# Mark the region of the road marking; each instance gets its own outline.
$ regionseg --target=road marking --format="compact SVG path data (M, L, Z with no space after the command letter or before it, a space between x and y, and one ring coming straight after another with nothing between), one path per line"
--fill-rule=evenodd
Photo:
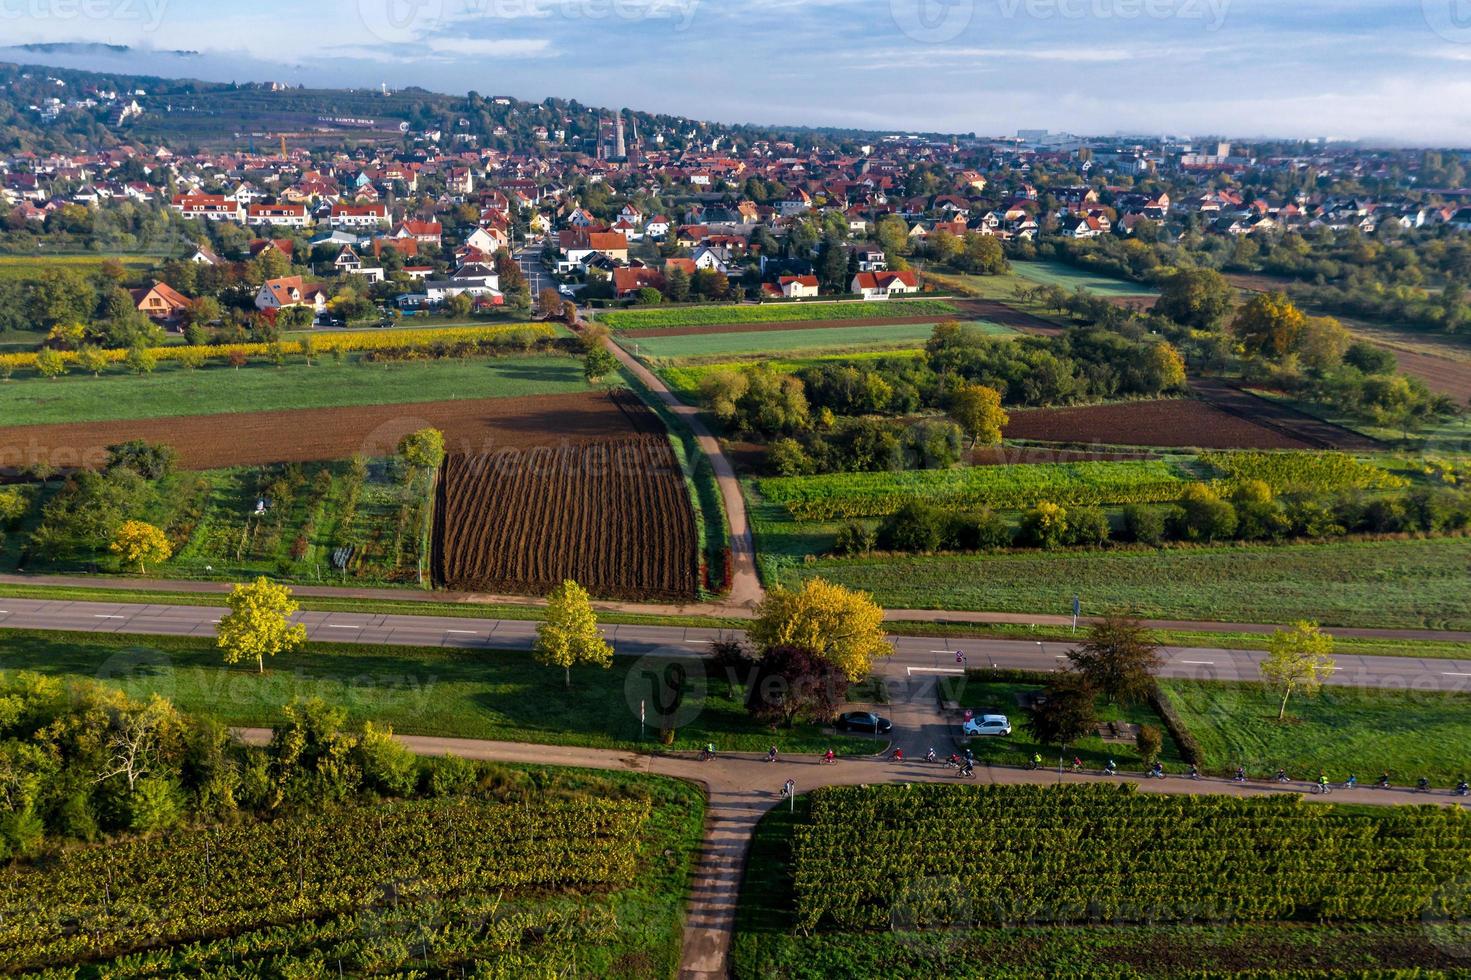
M325 624L326 628L347 629L363 629L364 627L352 625Z
M94 614L94 618L118 619L127 618L123 615L117 614Z
M1186 665L1191 665L1214 666L1214 662L1194 661L1183 660L1179 663Z
M954 651L946 650L933 650L929 652L932 654L950 654Z
M925 673L955 675L962 675L966 672L960 668L938 668L916 667L906 667L907 676L916 673Z
M444 632L448 633L470 635L477 635L477 631L453 629L446 629Z
M1471 677L1471 673L1443 672L1443 676Z
M712 641L706 640L683 640L682 643L689 645L706 645Z

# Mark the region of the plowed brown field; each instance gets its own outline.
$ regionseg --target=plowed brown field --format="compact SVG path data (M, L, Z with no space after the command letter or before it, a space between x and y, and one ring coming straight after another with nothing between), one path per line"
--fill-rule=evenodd
M0 471L16 471L44 461L60 469L102 465L106 446L134 439L165 443L177 449L183 468L198 469L349 458L354 455L378 456L392 454L403 435L427 427L441 429L451 452L484 453L504 447L516 448L625 439L631 434L662 433L662 425L630 393L589 391L575 394L197 416L0 428Z
M1307 442L1194 399L1181 399L1122 403L1080 407L1013 411L1004 433L1006 438L1073 444L1142 446L1168 448L1237 449L1301 449L1313 447Z
M436 584L456 590L542 596L570 577L598 596L634 600L686 601L696 598L699 578L698 543L687 485L667 438L649 435L617 442L447 457L441 476L435 519L433 562Z

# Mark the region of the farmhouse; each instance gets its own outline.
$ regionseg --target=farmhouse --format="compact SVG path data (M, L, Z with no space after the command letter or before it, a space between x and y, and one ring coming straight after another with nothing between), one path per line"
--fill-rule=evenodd
M786 298L796 299L816 297L820 292L818 278L814 275L803 275L801 276L783 276L778 279L777 285L780 295Z
M261 310L279 309L300 306L310 306L318 316L326 311L326 291L319 285L305 285L301 276L294 276L268 280L261 287L255 299L255 306Z
M191 300L161 281L155 279L152 286L131 290L131 295L137 310L153 319L161 322L170 323L177 321L179 314L190 305Z

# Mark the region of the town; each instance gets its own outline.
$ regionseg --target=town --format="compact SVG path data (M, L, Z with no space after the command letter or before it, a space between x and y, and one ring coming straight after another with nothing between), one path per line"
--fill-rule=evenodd
M722 977L895 976L1471 976L1471 785L1471 148L1338 138L1087 134L1018 127L996 135L730 123L552 98L170 78L0 63L0 970L26 976Z

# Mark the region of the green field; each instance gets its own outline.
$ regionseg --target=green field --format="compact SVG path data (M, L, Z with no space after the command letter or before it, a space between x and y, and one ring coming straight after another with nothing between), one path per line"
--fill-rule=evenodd
M193 370L165 364L149 375L68 376L54 380L32 378L0 384L0 417L5 425L21 425L402 403L570 393L588 390L580 362L571 357L539 356L370 364L351 354L340 363L329 357L308 366L298 360L281 367L255 363L237 370L224 365Z
M1041 501L1063 504L1143 503L1177 500L1182 488L1182 472L1170 462L1156 461L1093 462L964 467L946 470L827 474L814 476L761 478L756 485L762 499L785 506L797 519L818 521L885 516L914 501L943 506L1009 510L1031 506Z
M739 371L759 362L780 373L795 373L805 368L828 363L845 363L869 361L881 359L913 359L922 356L924 352L916 348L893 350L876 350L847 353L833 353L782 359L772 359L753 354L743 359L712 362L666 364L659 366L657 372L670 388L687 401L693 402L697 398L701 381L708 374L724 371Z
M135 255L112 256L79 254L65 255L0 255L0 278L34 278L50 268L62 268L86 274L97 271L106 261L115 261L131 272L149 268L162 259L157 256Z
M1078 288L1082 288L1103 297L1159 296L1159 291L1148 286L1100 273L1094 273L1065 263L1046 261L1012 261L1011 266L1015 274L1037 285L1056 285L1070 292Z
M658 747L658 714L649 702L647 734L640 738L639 702L654 697L653 685L670 663L649 658L616 657L612 669L576 668L566 689L561 670L536 664L529 653L471 649L313 644L304 652L268 661L265 675L257 675L254 664L226 667L210 639L26 632L4 632L0 669L100 679L137 697L158 692L184 711L211 714L231 726L267 726L277 719L281 707L296 698L319 697L346 710L351 721L390 725L399 733L625 749ZM784 753L816 755L830 747L837 751L872 752L875 744L864 739L827 736L811 725L775 732L750 720L735 679L703 669L700 661L681 660L689 675L685 697L676 717L675 749L694 750L712 742L725 751L763 751L774 742Z
M864 301L748 305L671 307L613 311L598 313L598 320L616 331L736 323L771 323L909 316L934 316L941 318L957 314L956 308L947 302L921 299L906 299L877 303Z
M1079 595L1085 616L1129 609L1147 618L1281 624L1301 618L1315 619L1329 626L1400 628L1471 629L1471 537L1414 540L1357 541L1273 546L1243 546L988 555L819 559L809 563L771 557L758 526L758 547L766 580L791 585L813 576L873 593L879 604L891 608L975 610L1067 614L1074 595Z
M887 348L912 348L927 341L933 332L934 324L895 324L891 325L818 328L801 330L779 330L730 333L692 334L664 337L621 338L622 346L642 357L664 359L676 359L832 350L869 350ZM989 335L1003 337L1015 335L1009 328L987 323L975 323L973 327Z
M1389 771L1395 784L1409 785L1424 775L1437 787L1448 788L1471 772L1471 694L1327 686L1315 696L1290 699L1286 722L1277 722L1280 696L1256 684L1227 684L1170 680L1161 682L1162 690L1204 753L1203 769L1228 775L1240 764L1254 777L1263 777L1283 767L1295 780L1315 780L1321 770L1335 783L1354 773L1367 786L1382 772Z

